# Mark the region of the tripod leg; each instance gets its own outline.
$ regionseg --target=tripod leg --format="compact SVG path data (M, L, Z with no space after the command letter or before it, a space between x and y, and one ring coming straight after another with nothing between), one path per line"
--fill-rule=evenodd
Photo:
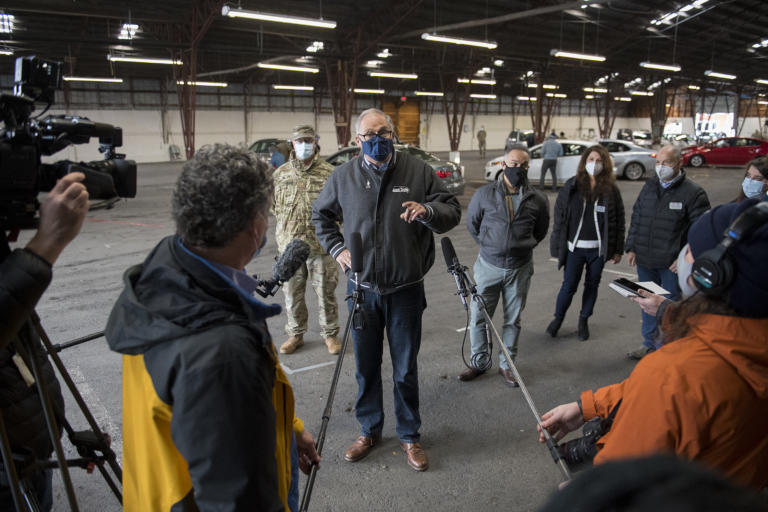
M24 503L23 499L21 486L16 469L2 414L0 410L0 447L2 454L3 463L8 477L8 482L12 495L16 510L22 511L21 505Z

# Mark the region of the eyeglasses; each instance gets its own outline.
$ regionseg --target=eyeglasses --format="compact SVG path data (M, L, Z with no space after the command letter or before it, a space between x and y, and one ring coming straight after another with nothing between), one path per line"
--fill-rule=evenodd
M381 129L378 133L370 132L363 134L358 134L361 140L366 141L377 135L382 138L391 138L393 133L390 129Z

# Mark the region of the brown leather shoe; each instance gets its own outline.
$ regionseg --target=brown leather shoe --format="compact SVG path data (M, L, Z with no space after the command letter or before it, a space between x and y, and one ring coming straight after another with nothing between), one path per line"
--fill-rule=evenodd
M344 458L349 462L355 462L360 460L367 456L371 449L380 442L381 437L375 437L359 436L350 446L345 453Z
M498 372L502 377L505 383L513 387L519 387L519 385L515 379L513 372L509 369L505 369L499 368Z
M336 336L330 336L325 339L325 343L328 349L329 354L335 355L339 353L341 349L341 344Z
M417 471L424 471L428 469L429 465L427 455L421 447L420 443L409 443L400 441L401 448L406 452L408 465Z
M473 380L479 376L485 373L485 371L476 369L471 367L468 367L458 375L458 380L465 382Z

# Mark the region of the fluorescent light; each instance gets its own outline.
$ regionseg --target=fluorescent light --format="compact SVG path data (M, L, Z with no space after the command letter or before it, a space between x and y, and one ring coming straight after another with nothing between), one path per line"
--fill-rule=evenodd
M97 77L84 77L68 76L64 76L63 79L64 81L79 82L94 82L117 83L123 83L123 78L113 78L103 77L105 78Z
M494 94L470 94L471 99L472 98L487 99L495 99L498 97Z
M605 61L606 57L599 55L577 53L575 52L568 52L555 49L552 49L550 53L552 56L562 58L569 58L583 60L587 60L601 62Z
M418 79L418 74L395 73L375 71L369 71L368 74L369 76L378 77L390 78L411 79Z
M459 83L469 83L479 85L495 85L496 81L493 79L476 79L458 78L457 81Z
M237 8L233 8L225 4L222 8L222 15L233 18L240 18L274 22L307 26L322 28L332 29L336 28L337 23L334 21L320 19L306 18L287 15L282 15L265 13Z
M2 13L4 14L0 14L0 33L12 33L14 30L14 22L15 18L14 15L8 14Z
M653 92L639 91L630 91L630 95L639 96L653 96L654 94Z
M324 43L321 41L314 41L311 45L306 48L306 51L310 53L315 53L324 49Z
M614 100L617 101L628 102L632 101L632 98L630 97L614 97Z
M11 50L0 50L0 55L3 55L8 56L13 55L14 52Z
M768 101L763 100L759 100L757 103L760 105L768 105Z
M502 67L504 63L505 62L501 59L498 59L494 60L494 65L497 67Z
M677 72L681 71L681 66L674 64L664 64L648 62L640 62L640 67L652 69L666 70L667 71Z
M595 96L593 95L585 95L585 99L594 99Z
M382 51L377 53L377 57L382 58L387 58L391 56L392 56L392 54L387 47Z
M691 84L686 87L691 90L700 90L701 88L700 86Z
M386 90L380 89L370 89L356 88L353 90L355 93L362 94L384 94Z
M559 87L559 86L552 84L543 84L542 87L544 89L548 89L552 90L560 88ZM529 88L537 88L539 84L534 83L530 83L526 86Z
M516 99L522 101L537 101L537 98L535 97L521 96L517 96Z
M768 79L755 79L754 81L757 83L765 85L768 85Z
M306 67L286 65L265 63L260 62L256 65L260 68L281 70L302 72L317 73L319 72L319 68L310 67Z
M606 93L609 91L605 88L601 88L585 87L584 86L583 91L588 92L600 94L601 93Z
M728 74L724 73L720 73L712 70L707 70L703 73L707 76L716 78L720 78L724 79L733 80L737 78L737 76L735 75Z
M437 96L441 97L444 96L444 93L440 92L419 91L418 91L414 91L417 96Z
M496 42L492 42L475 40L466 39L434 34L424 33L420 37L425 40L449 43L460 45L464 45L482 47L489 49L494 49L498 46Z
M220 87L227 87L229 83L223 82L219 82L197 81L193 81L191 82L187 81L186 84L192 86ZM184 85L184 81L176 81L177 85Z
M135 24L124 23L121 30L120 34L118 36L119 39L128 40L133 39L139 29L139 26Z
M547 98L548 97L561 98L567 98L567 95L562 93L546 93Z
M315 90L313 86L291 85L281 85L273 84L273 88L277 90L294 90L311 91Z
M148 64L176 65L181 65L184 63L181 61L177 61L170 59L149 58L133 57L123 57L108 55L107 57L109 61L116 62L143 63Z

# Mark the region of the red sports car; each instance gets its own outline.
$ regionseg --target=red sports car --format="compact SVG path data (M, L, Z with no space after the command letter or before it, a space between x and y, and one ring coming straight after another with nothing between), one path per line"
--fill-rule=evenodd
M689 165L693 167L700 167L705 164L714 165L743 165L753 159L761 156L768 155L768 141L758 139L741 137L730 137L719 139L713 142L683 150L683 165Z

